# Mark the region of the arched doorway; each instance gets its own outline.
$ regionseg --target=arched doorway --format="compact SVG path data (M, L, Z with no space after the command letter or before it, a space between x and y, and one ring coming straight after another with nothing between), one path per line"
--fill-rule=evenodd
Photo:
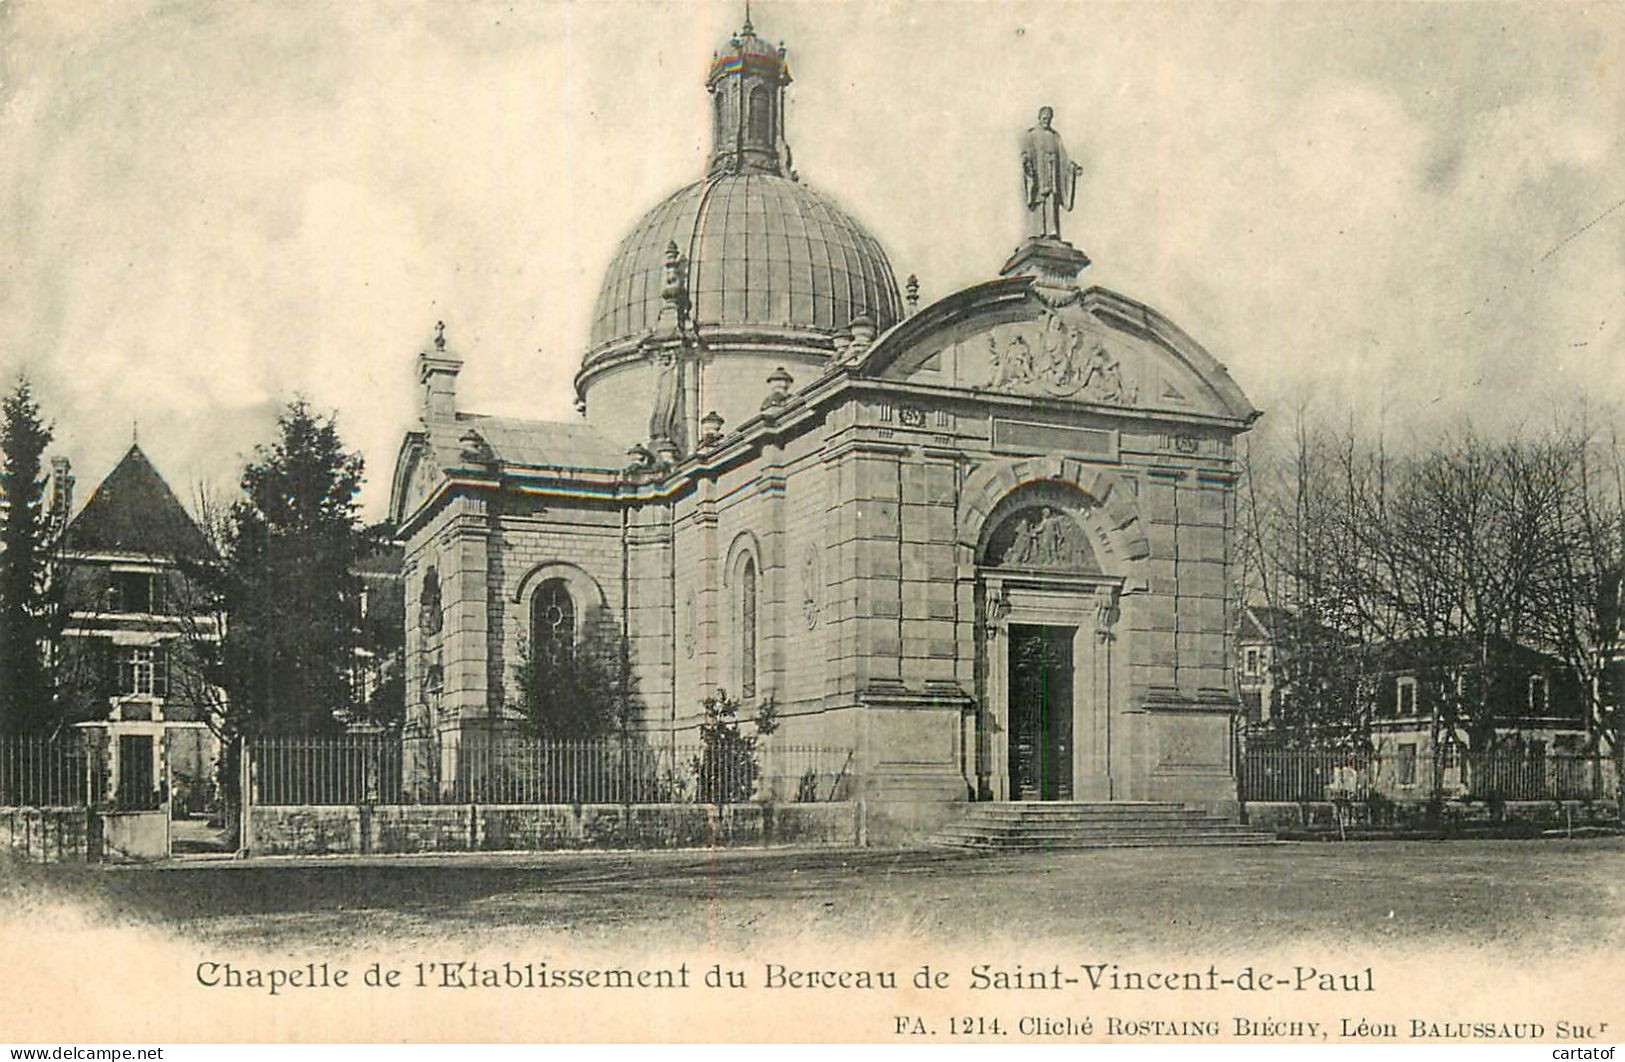
M1113 798L1111 717L1112 624L1122 580L1103 571L1089 535L1091 499L1070 485L1044 481L1012 491L991 513L977 551L977 593L984 619L979 647L983 690L978 767L984 797L999 800L1034 801L1108 800Z

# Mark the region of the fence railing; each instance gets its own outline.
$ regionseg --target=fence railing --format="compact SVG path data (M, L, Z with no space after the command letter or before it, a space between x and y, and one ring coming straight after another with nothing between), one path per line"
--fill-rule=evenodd
M0 737L0 806L53 807L87 807L101 803L105 796L105 773L98 757L76 736L56 739L16 737Z
M1436 765L1431 758L1404 754L1255 747L1242 750L1238 775L1238 797L1243 801L1309 802L1347 800L1362 801L1377 796L1398 802L1452 799L1523 801L1556 800L1616 800L1619 782L1614 761L1607 756L1543 753L1509 747L1480 753L1459 752Z
M1247 748L1239 763L1238 784L1241 800L1288 802L1320 801L1341 799L1364 800L1370 793L1373 756L1364 752L1339 752L1318 750Z
M387 734L337 737L258 738L248 745L254 801L263 805L416 804L576 804L733 803L754 800L813 802L846 799L852 784L850 750L814 746L767 743L752 752L737 747L606 741L532 741L502 738L435 744Z

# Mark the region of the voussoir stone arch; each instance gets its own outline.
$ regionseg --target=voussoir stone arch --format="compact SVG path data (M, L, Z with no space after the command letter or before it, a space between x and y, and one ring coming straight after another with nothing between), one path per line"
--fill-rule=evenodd
M1151 548L1136 501L1130 489L1113 473L1068 458L1050 456L987 461L980 464L968 477L961 492L957 516L957 538L964 556L973 559L983 540L989 519L1004 499L1025 486L1047 482L1063 484L1077 489L1093 503L1089 519L1097 536L1097 555L1109 573L1143 584Z
M606 599L597 581L587 572L575 564L564 561L547 561L532 567L516 584L512 597L514 604L528 604L530 596L549 579L560 579L564 581L581 617L606 609Z

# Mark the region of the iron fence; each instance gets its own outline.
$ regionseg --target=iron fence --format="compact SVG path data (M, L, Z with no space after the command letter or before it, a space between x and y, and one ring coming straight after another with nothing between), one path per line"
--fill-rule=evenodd
M1608 756L1544 753L1537 750L1509 748L1447 756L1438 762L1409 753L1378 754L1361 750L1342 751L1248 747L1239 758L1238 794L1241 801L1278 802L1364 801L1376 796L1397 802L1424 802L1437 798L1493 801L1612 800L1619 798L1615 764Z
M1241 801L1296 802L1338 800L1364 800L1370 795L1375 757L1368 752L1294 749L1247 748L1241 757L1238 783Z
M101 803L105 795L106 776L99 760L78 736L56 739L21 737L0 737L0 806L47 807L87 807Z
M741 747L606 741L533 741L503 737L438 744L390 734L332 737L260 738L249 743L249 756L254 802L265 805L427 804L578 804L733 803L754 800L813 802L846 799L851 785L851 751L817 746L767 743L752 751Z

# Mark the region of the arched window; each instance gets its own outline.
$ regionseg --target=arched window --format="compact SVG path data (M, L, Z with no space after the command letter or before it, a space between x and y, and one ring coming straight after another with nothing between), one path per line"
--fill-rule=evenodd
M740 567L739 597L739 627L740 695L743 700L751 700L756 696L757 682L757 572L754 557L747 556Z
M750 91L748 98L748 135L751 143L758 146L767 144L770 140L771 128L771 100L765 88L757 84Z
M727 114L727 95L724 91L718 90L713 94L714 116L714 145L716 150L724 150L731 146L732 137Z
M557 660L572 657L576 647L576 607L563 578L552 578L544 581L533 596L531 607L531 637L534 650L538 655Z

